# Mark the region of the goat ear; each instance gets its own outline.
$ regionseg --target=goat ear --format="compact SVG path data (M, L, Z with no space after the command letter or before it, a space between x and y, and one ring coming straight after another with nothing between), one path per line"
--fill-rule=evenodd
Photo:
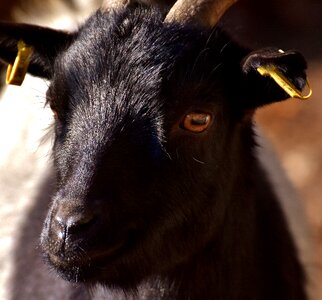
M4 23L0 22L0 60L6 64L13 64L14 61L17 55L17 43L21 40L27 45L32 47L33 51L28 69L28 73L32 74L32 75L48 79L52 77L54 61L60 51L68 46L72 42L73 35L65 32L43 27L33 25Z
M242 102L243 108L252 109L268 104L284 100L291 96L283 89L269 76L264 76L259 72L260 68L267 68L267 67L276 71L276 73L280 74L294 87L301 92L306 84L306 71L307 65L303 56L299 53L295 51L289 51L285 52L281 50L273 48L264 49L252 52L244 58L241 64L242 72L241 89L245 98Z

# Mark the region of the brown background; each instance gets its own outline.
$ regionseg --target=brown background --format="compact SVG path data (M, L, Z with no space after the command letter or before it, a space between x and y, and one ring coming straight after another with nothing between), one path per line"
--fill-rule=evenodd
M308 75L313 91L312 100L302 101L293 99L266 107L257 111L257 121L264 129L274 146L289 177L296 187L304 205L312 232L314 243L314 266L317 270L319 287L319 294L318 299L322 299L322 155L322 0L271 0L267 1L245 0L239 2L225 17L224 23L234 36L243 43L254 48L269 46L276 46L282 49L296 49L303 53L308 62Z

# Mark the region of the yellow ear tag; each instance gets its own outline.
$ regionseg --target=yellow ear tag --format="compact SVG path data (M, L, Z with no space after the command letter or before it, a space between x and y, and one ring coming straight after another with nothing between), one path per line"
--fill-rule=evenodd
M289 79L277 69L277 67L270 65L266 66L262 66L256 69L263 76L269 76L287 93L290 97L297 98L302 100L306 100L310 98L312 94L312 90L310 86L308 81L306 82L309 90L307 95L303 95L301 91L296 88L293 83L291 83Z
M25 77L30 62L32 51L33 53L32 47L28 46L21 40L17 43L18 49L18 53L13 65L9 63L7 70L6 82L7 84L16 85L20 86L22 83Z

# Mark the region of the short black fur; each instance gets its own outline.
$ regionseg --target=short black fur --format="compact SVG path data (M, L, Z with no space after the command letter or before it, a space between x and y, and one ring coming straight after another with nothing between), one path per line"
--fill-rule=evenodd
M111 293L110 288L120 289L120 295L137 298L162 299L306 299L304 272L276 195L254 154L255 145L252 118L254 110L259 106L286 99L287 95L270 78L262 78L255 69L263 63L275 64L300 88L304 86L306 62L301 55L293 51L282 53L273 48L252 52L237 45L219 28L209 30L202 27L163 23L165 12L140 6L132 6L117 13L96 12L75 34L58 33L53 51L48 52L49 58L44 59L39 46L35 46L36 52L30 68L44 64L43 71L34 73L52 80L46 98L56 114L56 137L53 152L57 187L41 238L46 261L67 280L81 281L93 289L97 283L106 287L106 294ZM212 122L205 132L195 134L181 127L183 118L190 112L202 112L212 116ZM0 28L0 53L3 60L12 61L12 49L7 47L9 34L15 42L17 38L4 23ZM28 39L29 43L39 43Z

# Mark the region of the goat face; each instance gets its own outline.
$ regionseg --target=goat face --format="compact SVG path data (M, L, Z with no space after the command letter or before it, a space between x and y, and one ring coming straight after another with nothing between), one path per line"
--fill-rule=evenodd
M163 15L153 9L134 7L116 14L98 12L74 35L32 26L2 25L1 30L2 59L11 62L14 56L13 41L22 38L34 47L35 52L29 69L30 73L52 80L46 97L56 116L55 127L56 135L53 154L57 186L41 237L41 243L48 262L67 279L124 286L135 284L148 275L162 274L189 259L215 237L234 192L234 185L241 175L240 170L246 168L251 157L252 138L250 133L252 112L257 106L288 98L270 79L260 77L255 70L262 62L280 66L300 88L305 81L305 63L301 55L294 52L281 53L272 49L249 53L235 45L218 29L212 31L202 28L163 23Z
M138 11L122 17L115 25L100 13L93 17L79 33L77 39L56 59L52 81L48 93L48 100L56 115L56 137L53 154L57 178L57 191L42 234L42 244L49 261L69 279L97 279L116 284L128 283L136 269L136 281L149 274L158 273L186 259L207 241L213 233L213 228L209 228L210 218L220 219L224 211L220 201L212 203L215 195L223 192L213 188L214 176L209 174L209 170L218 168L222 162L225 139L222 133L215 134L223 110L219 96L216 103L200 94L206 85L213 90L216 84L208 85L215 75L202 81L200 71L191 72L193 67L201 70L200 62L205 58L197 56L200 52L197 32L190 32L193 43L186 39L183 31L174 32L173 28L161 26L162 19L160 15L146 11ZM184 128L183 119L190 113L207 118L207 129L200 133L191 132ZM181 96L177 95L176 86L180 86ZM208 136L216 134L216 143ZM150 14L152 18L142 18L139 13L145 16ZM214 67L220 62L213 58ZM190 79L179 80L186 74ZM96 28L102 28L99 37ZM223 178L217 178L219 186ZM188 48L189 57L185 56Z

